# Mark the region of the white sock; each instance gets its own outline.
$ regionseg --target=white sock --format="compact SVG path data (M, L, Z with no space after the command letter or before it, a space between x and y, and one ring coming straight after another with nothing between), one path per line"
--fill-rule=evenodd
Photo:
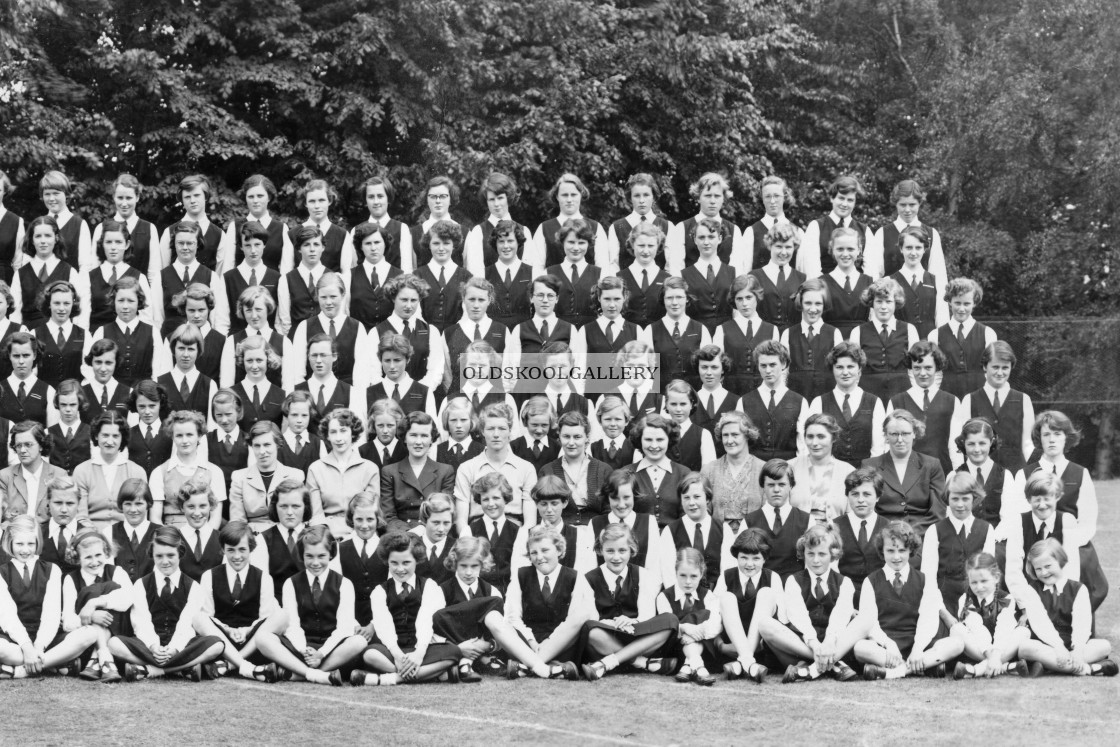
M905 663L893 668L886 669L886 679L894 679L906 677L909 671L907 666Z
M814 661L807 669L809 675L812 679L816 679L820 677L821 673L816 663Z
M632 661L633 665L639 668L645 668L649 660L649 658L645 656L636 656Z
M304 679L308 682L316 684L329 684L329 674L324 671L316 669L308 669Z
M244 678L253 679L254 665L247 661L238 666L238 674Z
M613 670L619 666L619 659L613 654L609 654L601 659L601 662L607 671Z
M380 685L390 686L391 685L396 685L400 683L400 677L398 673L380 674Z

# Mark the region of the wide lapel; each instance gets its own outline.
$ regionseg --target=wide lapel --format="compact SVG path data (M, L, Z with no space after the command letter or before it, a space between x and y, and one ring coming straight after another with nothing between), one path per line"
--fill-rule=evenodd
M912 452L907 463L906 473L902 478L902 488L901 492L905 494L918 482L922 472L922 466L920 458L916 452Z

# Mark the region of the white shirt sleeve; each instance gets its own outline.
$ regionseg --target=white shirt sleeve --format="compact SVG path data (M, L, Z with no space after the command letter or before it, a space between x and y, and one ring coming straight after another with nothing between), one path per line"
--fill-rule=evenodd
M293 580L290 578L284 582L282 594L282 605L288 617L288 627L284 635L297 651L303 651L307 644L305 635L302 629L298 609L298 602L295 591Z

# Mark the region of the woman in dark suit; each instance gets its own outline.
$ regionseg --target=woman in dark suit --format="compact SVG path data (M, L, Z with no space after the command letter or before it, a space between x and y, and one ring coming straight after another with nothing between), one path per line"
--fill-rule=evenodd
M588 418L581 412L564 412L558 420L558 435L562 451L559 458L546 464L540 471L540 476L553 475L565 481L565 475L586 475L582 485L568 485L572 488L573 496L562 511L565 522L579 526L590 524L592 518L609 510L609 506L603 506L600 501L600 489L606 482L613 470L611 466L590 456L587 451L590 438L590 424Z
M404 442L408 453L407 458L384 466L381 472L381 505L388 531L406 532L420 523L419 510L422 502L430 495L437 492L454 494L455 470L450 466L433 461L428 456L435 433L435 423L431 415L422 411L415 411L408 414L398 426L397 438Z
M915 440L924 436L925 424L906 410L893 410L884 420L884 433L888 446L887 453L864 460L863 466L875 468L883 477L884 487L876 508L878 514L888 520L904 519L919 533L946 515L945 476L938 459L913 451ZM904 470L899 470L899 465L904 465Z

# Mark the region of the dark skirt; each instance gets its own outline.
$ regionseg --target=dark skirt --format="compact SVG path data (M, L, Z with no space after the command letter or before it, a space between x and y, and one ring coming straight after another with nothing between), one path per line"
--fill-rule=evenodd
M667 630L675 634L679 627L679 623L675 615L671 613L662 613L634 625L633 633L626 633L616 628L608 622L598 621L589 621L585 623L581 631L577 648L577 663L587 660L595 660L593 653L589 648L589 638L591 630L598 629L607 631L624 646L640 638ZM671 640L676 636L670 636Z
M1101 565L1095 547L1091 541L1079 547L1080 565L1080 582L1086 586L1089 592L1091 607L1094 614L1108 595L1108 581Z
M256 622L250 629L244 643L239 645L224 635L222 637L227 649L231 647L240 653L248 644L258 632L260 627L267 621L263 619ZM269 659L262 653L258 649L245 659L256 666L265 665L269 663ZM216 623L221 622L215 617L210 618Z
M117 639L135 656L149 666L165 669L173 669L177 667L182 667L198 657L209 648L216 644L223 644L222 640L213 636L196 636L187 643L184 648L173 656L162 665L156 660L151 650L138 638L130 636L122 636Z
M458 646L450 643L432 643L427 647L421 666L443 662L458 662L461 657L461 652ZM367 650L375 650L391 662L395 661L393 655L385 645L379 643L370 645ZM402 649L407 653L413 652L413 648Z
M487 596L448 606L436 612L433 617L433 629L435 633L450 642L457 644L474 638L491 639L491 634L484 622L486 616L495 611L504 615L504 602L500 597Z
M75 609L80 611L92 600L98 598L121 588L118 583L111 581L93 583L84 587L78 592L75 604ZM112 614L113 620L108 629L112 636L131 636L133 631L130 622L130 614L126 611L105 610Z

